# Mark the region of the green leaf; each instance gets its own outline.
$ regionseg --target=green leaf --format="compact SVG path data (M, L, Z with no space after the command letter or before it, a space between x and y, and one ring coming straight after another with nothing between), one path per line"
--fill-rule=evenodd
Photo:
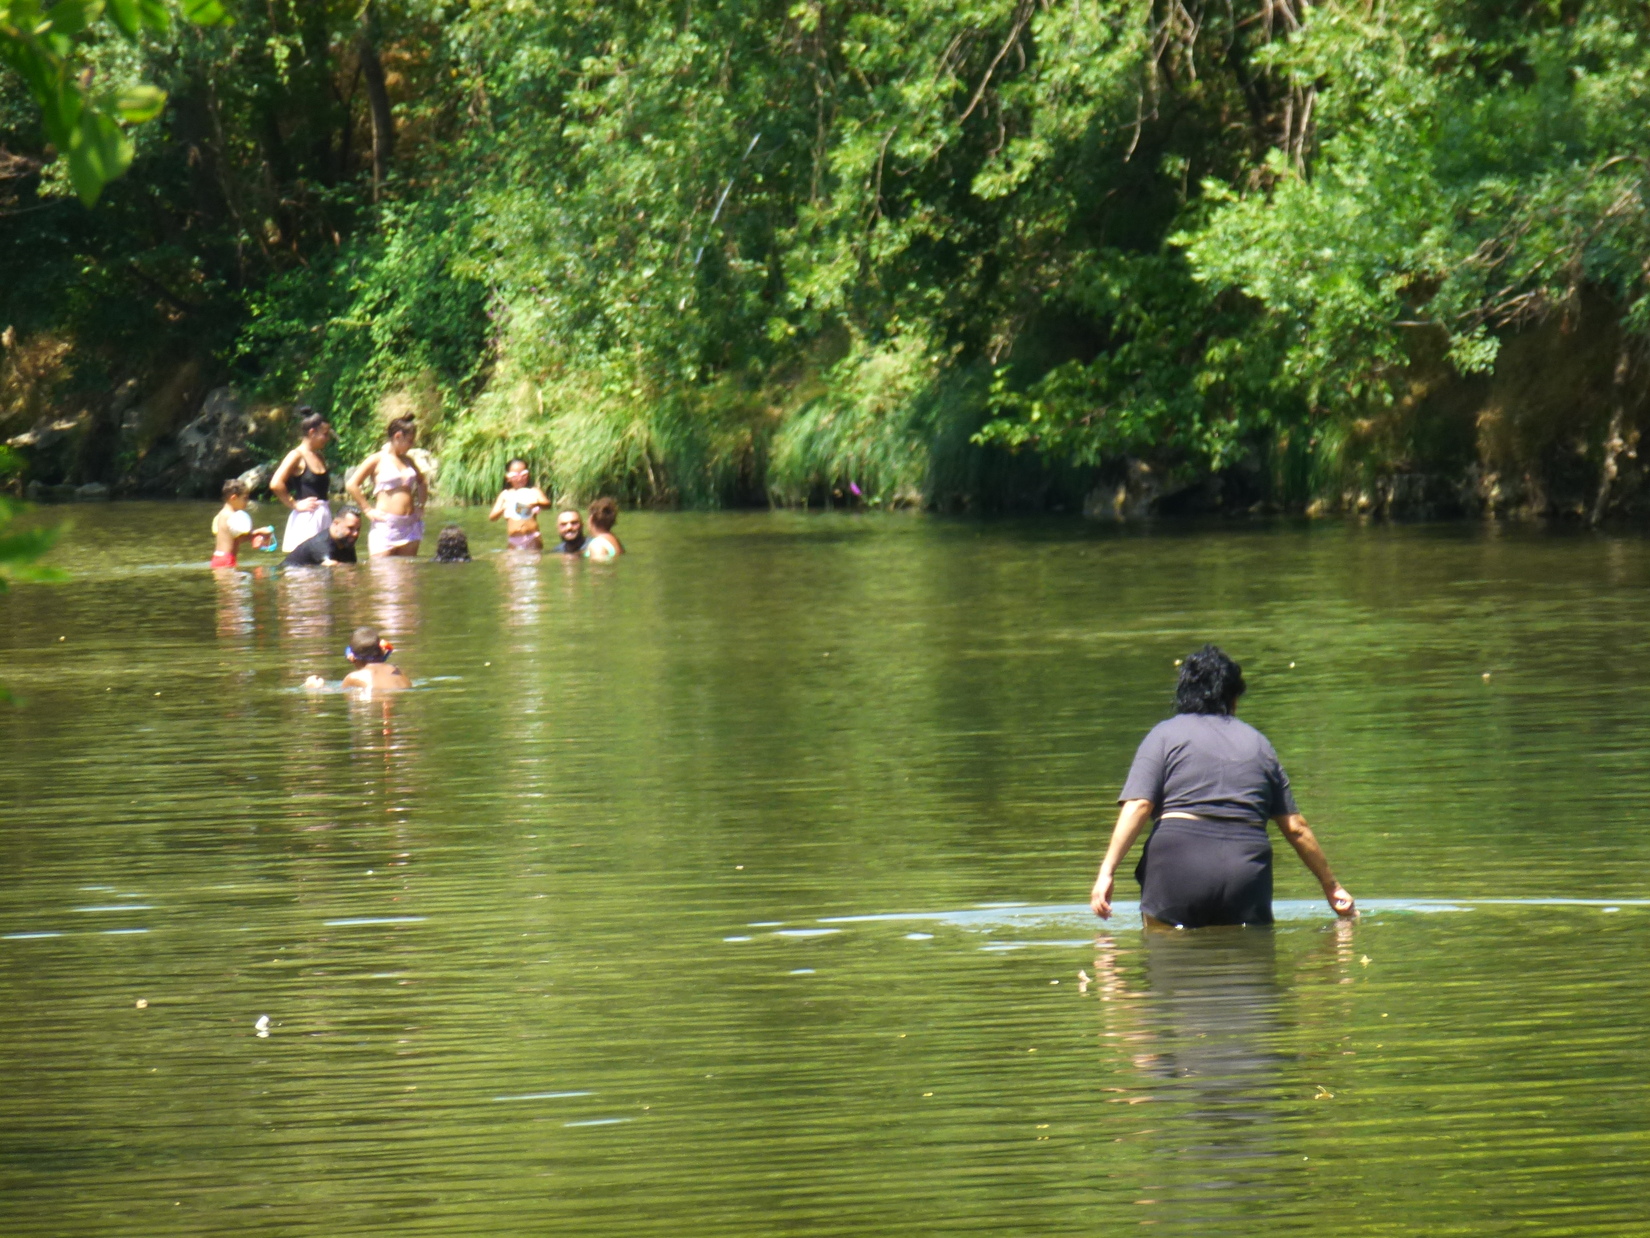
M214 25L226 23L229 15L218 0L180 0L185 17L191 22L198 25Z
M94 205L106 184L122 174L130 164L133 154L132 144L112 118L104 113L88 108L82 112L70 139L68 154L71 181L78 195L87 207Z
M68 36L80 34L88 28L102 13L104 6L103 0L59 0L45 12L45 19L49 24L51 33Z
M107 10L110 17L122 32L130 38L135 38L141 27L141 17L138 0L107 0Z
M161 112L168 98L165 91L151 85L140 84L123 89L114 96L112 102L113 109L124 122L138 124L151 120Z
M138 8L144 25L149 29L156 32L165 32L170 28L171 22L170 12L164 0L137 0Z

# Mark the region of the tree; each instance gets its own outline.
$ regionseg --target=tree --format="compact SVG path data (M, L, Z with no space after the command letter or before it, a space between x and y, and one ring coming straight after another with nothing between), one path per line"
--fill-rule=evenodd
M61 156L67 156L71 182L83 203L94 206L106 184L124 173L133 159L133 145L123 126L141 124L158 116L166 101L165 91L143 83L100 85L87 59L87 50L114 32L135 44L146 33L164 33L171 27L173 6L180 8L185 19L201 26L227 22L227 15L218 0L29 0L0 0L0 59L22 77L39 109L46 134Z

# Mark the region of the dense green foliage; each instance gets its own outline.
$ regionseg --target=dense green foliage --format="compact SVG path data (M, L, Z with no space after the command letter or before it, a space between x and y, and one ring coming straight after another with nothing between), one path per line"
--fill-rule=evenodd
M192 357L274 402L304 397L330 408L360 449L388 404L416 409L434 431L450 493L488 493L508 455L524 452L565 492L612 488L651 501L1057 502L1146 465L1163 491L1219 487L1220 502L1300 505L1396 474L1518 473L1532 502L1561 491L1602 512L1609 483L1636 454L1638 352L1650 333L1645 281L1650 10L1626 0L928 0L807 0L703 7L496 0L277 0L236 8L233 27L172 30L91 50L169 89L173 104L140 134L137 163L92 215L61 201L17 94L0 102L16 214L0 234L0 314L22 331L73 339L101 382L129 374L140 323L148 379Z
M0 0L0 61L17 73L40 110L44 132L63 155L73 186L85 205L93 205L107 183L124 173L133 158L133 146L122 126L153 120L165 103L165 93L152 85L130 81L94 90L96 73L86 53L102 33L97 24L105 14L115 30L132 42L144 34L165 35L173 21L168 2L161 0ZM218 0L182 0L185 17L199 24L217 24L226 16Z

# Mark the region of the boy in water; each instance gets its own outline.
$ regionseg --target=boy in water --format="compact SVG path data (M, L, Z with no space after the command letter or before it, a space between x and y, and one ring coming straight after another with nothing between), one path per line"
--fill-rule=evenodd
M251 514L246 510L248 501L247 487L237 479L229 479L223 483L222 492L224 506L212 521L212 529L215 539L215 549L209 565L215 569L236 567L238 551L242 542L249 540L256 549L266 545L272 536L272 530L253 530Z
M388 655L392 650L384 646L376 629L369 627L358 627L353 633L350 646L345 651L346 658L357 668L343 678L343 686L365 689L369 692L402 690L413 686L411 680L396 666L387 662Z
M513 549L542 550L542 538L537 518L538 510L551 507L551 502L541 489L532 485L529 469L524 459L516 458L508 462L506 476L507 488L500 493L489 515L490 520L506 519L507 545Z

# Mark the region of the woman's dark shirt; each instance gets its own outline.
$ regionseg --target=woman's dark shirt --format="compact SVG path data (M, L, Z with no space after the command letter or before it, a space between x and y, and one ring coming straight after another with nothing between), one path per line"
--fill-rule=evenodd
M1202 818L1263 824L1267 819L1297 813L1287 777L1272 746L1259 731L1234 717L1226 715L1179 714L1157 725L1141 743L1118 801L1151 800L1155 818L1167 812L1187 813Z
M300 470L292 475L288 485L290 495L296 500L315 498L326 502L329 496L330 473L325 472L317 473L310 469L306 460L300 457L299 464Z

